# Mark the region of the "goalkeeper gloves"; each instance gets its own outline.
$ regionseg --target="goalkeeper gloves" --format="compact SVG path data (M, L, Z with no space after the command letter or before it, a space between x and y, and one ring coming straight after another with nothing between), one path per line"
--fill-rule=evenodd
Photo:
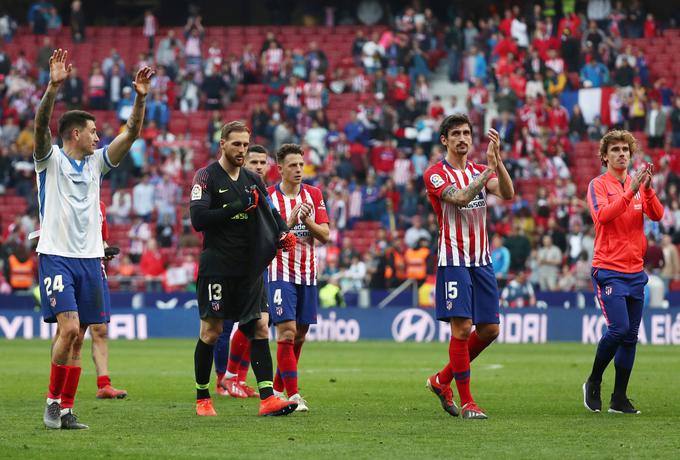
M295 247L297 240L296 235L290 232L285 232L280 235L277 247L279 249L286 252L292 251Z
M246 189L246 195L247 199L245 212L250 212L254 210L258 206L259 198L259 193L255 184Z

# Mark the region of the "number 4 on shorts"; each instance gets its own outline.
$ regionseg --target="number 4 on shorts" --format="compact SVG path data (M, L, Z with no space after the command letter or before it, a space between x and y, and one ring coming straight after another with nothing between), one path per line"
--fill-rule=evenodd
M278 289L276 289L273 296L273 300L274 304L279 305L283 304L282 303L282 293L280 288Z

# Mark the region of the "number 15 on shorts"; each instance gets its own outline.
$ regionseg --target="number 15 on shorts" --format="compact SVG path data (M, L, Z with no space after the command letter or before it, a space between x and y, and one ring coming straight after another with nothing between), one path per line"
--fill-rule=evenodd
M456 281L448 281L446 284L446 296L447 300L453 300L457 298L458 296L458 288L457 286L458 282Z

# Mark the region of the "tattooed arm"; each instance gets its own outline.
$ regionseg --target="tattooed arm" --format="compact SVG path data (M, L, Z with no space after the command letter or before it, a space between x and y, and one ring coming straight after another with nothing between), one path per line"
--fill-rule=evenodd
M70 64L66 67L66 60L68 53L66 50L59 49L54 51L49 60L50 74L50 80L46 91L42 99L36 112L34 123L34 136L35 140L34 157L36 161L42 160L50 153L52 142L52 138L49 126L54 106L59 89L61 85L69 75L72 68Z
M49 125L58 91L58 86L54 86L50 83L40 103L35 116L34 125L34 136L35 140L34 155L35 160L39 161L45 158L51 150L52 140L51 132Z
M150 88L150 80L154 73L152 69L148 67L144 67L138 71L133 83L136 93L134 104L129 118L126 124L126 129L111 142L107 151L110 162L114 165L118 165L120 162L129 151L133 143L140 136L143 123L145 108L145 100Z
M493 172L491 169L487 168L466 187L461 189L456 188L453 184L444 189L441 195L441 200L461 207L467 206L480 192L484 187L486 183L489 179Z

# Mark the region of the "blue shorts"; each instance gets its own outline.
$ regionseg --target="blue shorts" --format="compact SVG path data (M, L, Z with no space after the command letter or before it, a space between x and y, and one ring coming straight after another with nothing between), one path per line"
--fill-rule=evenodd
M68 311L77 311L81 324L95 324L107 322L103 296L104 291L100 258L72 258L42 254L39 257L39 278L42 313L45 322L52 323L57 321L57 314Z
M110 322L111 310L110 292L109 290L108 281L106 275L102 268L102 282L103 302L105 318L105 322Z
M435 292L436 316L438 320L447 322L454 317L471 318L474 324L499 324L499 296L496 278L491 264L484 266L476 267L440 266L437 270Z
M317 320L318 298L318 293L317 286L310 286L281 281L269 281L269 295L270 315L273 324L277 324L288 321L295 321L300 324L316 324Z

